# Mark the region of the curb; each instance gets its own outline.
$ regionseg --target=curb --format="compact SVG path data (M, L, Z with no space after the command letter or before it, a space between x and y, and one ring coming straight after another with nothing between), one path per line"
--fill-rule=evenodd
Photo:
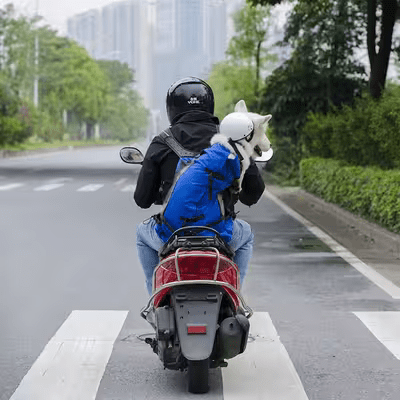
M368 221L334 204L326 202L324 200L297 187L291 188L284 188L267 185L267 189L282 201L300 214L309 219L311 213L316 213L312 222L331 234L329 226L325 226L322 222L322 218L318 218L318 216L324 215L329 217L353 235L363 239L367 247L375 247L388 252L396 259L400 259L400 235L392 232L374 223ZM340 241L340 238L335 239Z

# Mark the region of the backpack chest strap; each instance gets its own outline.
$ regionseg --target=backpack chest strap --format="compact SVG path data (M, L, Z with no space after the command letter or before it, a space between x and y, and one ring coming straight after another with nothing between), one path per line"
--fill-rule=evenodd
M194 152L186 149L174 138L170 129L171 128L168 128L160 133L159 136L170 149L176 154L177 154L179 158L190 157L196 157L198 154L198 152Z

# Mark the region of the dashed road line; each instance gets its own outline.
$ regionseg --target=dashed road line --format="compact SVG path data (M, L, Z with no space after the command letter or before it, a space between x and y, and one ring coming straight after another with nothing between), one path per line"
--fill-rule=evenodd
M77 191L80 192L93 192L98 190L104 186L104 184L90 184L85 186L84 186L78 189Z
M11 183L13 184L9 184L0 186L0 191L6 191L14 189L25 185L22 183Z
M129 178L123 178L119 180L115 182L114 181L114 185L119 186L125 183L128 179Z
M383 311L381 312L353 312L365 325L378 340L398 359L400 360L400 311Z
M112 351L114 343L125 321L128 311L73 311L44 349L9 400L25 400L29 399L40 400L56 399L61 400L95 400L99 385Z
M60 188L74 179L70 178L57 178L39 186L33 188L33 191L42 191L46 192ZM122 192L134 192L136 188L136 184L131 184L120 187L129 179L123 178L113 184ZM82 192L93 192L97 191L106 185L103 183L99 183L97 184L89 184L79 188L75 191ZM26 183L12 183L10 184L0 185L0 191L7 191L15 189L26 185Z
M136 189L136 184L132 185L128 185L122 189L120 190L123 192L134 192Z
M244 353L228 361L228 367L221 369L223 380L223 394L224 400L240 400L244 399L271 400L308 400L301 381L285 348L280 341L276 330L268 313L264 312L256 312L250 320L250 334L247 347Z
M400 299L400 288L392 282L380 274L374 269L367 265L347 249L309 221L289 207L269 191L265 190L264 195L273 201L278 205L286 212L303 225L323 242L329 246L334 252L371 281L394 299Z
M64 186L64 183L51 183L53 184L48 184L34 188L33 190L36 191L50 191L61 187Z

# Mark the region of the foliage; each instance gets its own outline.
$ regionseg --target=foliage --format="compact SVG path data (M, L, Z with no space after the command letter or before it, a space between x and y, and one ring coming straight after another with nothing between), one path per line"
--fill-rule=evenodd
M400 233L400 170L385 171L375 167L347 166L343 161L317 158L303 159L300 165L302 187L309 192L323 198L367 219L375 222L395 232Z
M304 0L297 2L287 24L284 42L290 44L294 49L290 59L285 62L267 78L261 96L261 108L263 112L272 114L271 125L274 129L276 139L274 143L276 159L273 169L275 174L281 174L285 171L291 172L286 177L295 176L298 164L303 156L302 151L302 129L310 112L324 114L333 108L352 103L355 96L366 87L366 76L363 68L354 58L354 49L360 46L360 36L363 25L359 23L362 13L357 6L347 7L348 0L329 0L310 2ZM288 168L288 164L296 166Z
M240 100L244 99L249 109L253 110L257 101L254 91L254 68L250 66L240 66L232 64L229 62L220 62L222 63L215 64L209 77L208 82L213 89L215 101L215 108L214 113L221 119L229 113L233 112L235 104Z
M131 140L145 134L148 123L148 112L145 108L142 100L138 93L131 87L134 80L133 71L129 68L128 64L123 64L118 61L102 61L97 62L100 67L106 75L111 85L111 96L112 100L109 104L107 112L103 124L107 135L111 137L122 141L127 140Z
M379 101L366 94L355 102L353 107L346 106L341 110L335 110L325 115L318 113L309 115L308 121L304 128L303 135L305 149L308 155L344 160L351 164L364 166L369 165L375 165L385 169L390 168L400 167L400 86L389 86Z
M254 83L254 91L256 98L259 94L261 64L262 65L269 61L274 61L276 57L269 55L267 49L263 48L263 43L266 39L268 29L270 13L270 6L256 6L246 5L235 13L233 17L236 34L232 38L229 44L226 54L233 63L242 66L247 66L250 70L253 66L255 75L253 79Z
M33 21L22 17L17 18L12 4L8 4L4 9L0 9L0 36L1 40L0 63L0 80L7 88L7 90L20 97L24 97L31 96L33 92L33 82L34 70L32 67L33 61L34 38L32 31Z
M388 67L391 53L396 48L392 46L393 40L394 25L399 17L399 0L334 0L297 0L293 15L296 19L296 13L300 10L306 10L306 19L301 19L301 23L307 22L308 16L312 18L326 11L327 7L332 3L343 4L343 10L347 11L360 10L357 14L352 16L354 24L365 27L364 32L360 34L359 39L365 40L367 44L371 75L369 79L370 94L375 98L380 98L385 87ZM274 5L280 3L285 0L247 0L248 3L254 5Z
M254 7L247 5L234 14L235 33L230 42L226 53L227 57L226 61L215 64L212 69L208 82L213 89L215 100L215 114L221 119L226 115L234 111L234 106L239 100L244 99L249 109L255 112L259 110L259 92L262 85L260 78L261 74L265 68L266 63L275 60L275 56L269 55L268 50L263 46L269 24L270 11L270 7Z
M357 25L359 10L355 8L350 12L346 7L342 8L347 0L334 1L325 0L323 11L314 12L315 3L299 2L295 8L294 12L289 19L285 38L295 49L291 58L267 78L262 100L262 108L273 115L272 125L275 127L277 136L285 136L293 138L294 142L298 143L298 138L309 111L326 113L332 105L337 106L351 102L356 94L360 92L365 85L365 77L363 67L353 60L354 49L360 45L359 38L360 29Z
M80 120L95 123L104 118L104 113L107 108L109 99L110 85L104 73L98 65L89 55L86 50L79 46L72 40L57 36L56 33L46 28L40 28L40 56L39 65L41 65L40 76L40 92L41 106L49 111L49 114L60 118L64 109L74 112Z
M0 82L0 145L3 146L7 144L15 144L23 141L32 134L32 127L29 123L29 119L26 117L30 114L27 106L22 103L17 96L13 95L7 86Z
M148 112L145 108L137 92L130 88L126 87L121 92L114 100L110 106L109 111L109 118L104 122L104 127L109 136L113 139L117 139L121 141L131 140L145 135L148 122Z
M117 61L94 61L85 50L72 40L59 36L47 26L35 28L37 20L16 16L12 5L8 5L4 9L0 9L0 109L1 132L0 146L23 141L32 134L36 140L48 142L62 139L66 132L63 121L63 115L67 111L70 118L76 122L76 131L80 137L82 123L86 122L90 126L99 123L106 124L106 128L121 139L132 138L143 133L147 123L147 113L138 94L132 89L133 73L127 64L122 64ZM30 104L33 97L33 84L35 75L39 76L39 109ZM35 42L37 38L39 45L38 69L35 69Z
M111 93L116 94L120 93L123 88L130 85L134 82L134 78L133 71L128 64L120 62L116 60L113 61L109 60L100 60L96 61L100 68L107 76L110 82L111 88Z
M265 175L266 180L272 184L276 184L282 186L297 186L300 184L299 177L299 164L302 155L299 146L296 146L290 138L286 137L278 137L273 133L273 129L268 130L268 137L271 141L274 152L273 158L265 165L265 170L269 173Z

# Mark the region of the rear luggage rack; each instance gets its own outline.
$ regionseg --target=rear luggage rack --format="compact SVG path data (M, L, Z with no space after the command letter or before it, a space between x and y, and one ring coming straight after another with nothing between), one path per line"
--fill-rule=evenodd
M190 226L179 229L173 233L165 245L161 249L159 252L159 257L164 258L173 253L178 249L181 248L185 250L198 250L212 247L218 249L223 254L230 258L233 258L235 253L225 242L220 236L218 232L211 228L203 226ZM202 232L208 231L216 236L199 236L195 234ZM188 235L184 235L185 231Z

